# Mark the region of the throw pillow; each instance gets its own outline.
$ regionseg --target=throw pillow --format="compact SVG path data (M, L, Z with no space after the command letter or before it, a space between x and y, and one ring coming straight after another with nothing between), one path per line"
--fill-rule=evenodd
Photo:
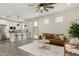
M64 40L64 35L60 35L59 38L60 36L60 40Z
M74 38L72 39L71 39L69 43L72 44L79 44L79 39L78 38Z
M55 39L57 40L61 40L60 39L59 35L55 35Z
M77 38L75 38L74 43L78 45L79 43L79 39Z
M47 37L47 38L52 39L52 34L48 34Z
M78 38L75 38L71 39L69 43L71 44L71 48L76 48L77 47L79 43L79 39ZM73 44L74 44L74 45L73 46Z

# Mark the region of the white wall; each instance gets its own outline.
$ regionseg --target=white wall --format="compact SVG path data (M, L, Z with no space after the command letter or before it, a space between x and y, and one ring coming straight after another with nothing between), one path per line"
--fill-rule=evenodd
M62 34L66 35L68 37L69 36L68 31L70 24L70 22L75 20L78 19L79 21L79 8L75 8L70 10L69 10L56 13L49 15L41 17L37 17L39 18L32 19L32 21L30 21L26 23L29 30L32 34L33 36L33 20L37 20L39 21L39 34L44 33L49 33ZM55 20L56 17L60 17L58 16L63 16L64 17L63 20L65 20L61 23L56 23ZM13 22L6 22L8 21L2 23L6 24L7 24L7 28L6 33L8 29L8 26L16 26L17 23ZM50 23L48 24L44 24L44 20L47 19L51 20L50 21ZM0 20L0 22L1 24L2 22ZM7 36L8 36L8 35L7 34Z
M44 33L49 33L62 34L66 35L68 37L69 36L68 31L70 24L70 22L76 20L76 19L79 20L79 8L75 8L70 10L69 10L56 13L49 15L37 18L33 19L34 20L38 20L39 22L39 34ZM61 16L65 17L62 19L65 20L61 23L56 23L55 21L56 17L60 17ZM51 20L50 21L50 23L48 24L44 24L44 20L47 19ZM32 27L33 25L34 24L29 22ZM32 29L34 28L30 27L31 30L34 30Z

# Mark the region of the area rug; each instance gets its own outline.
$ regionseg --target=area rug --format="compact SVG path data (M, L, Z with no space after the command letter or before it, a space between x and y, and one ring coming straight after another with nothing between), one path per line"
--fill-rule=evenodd
M33 42L19 47L17 48L24 50L24 51L36 56L63 56L64 54L64 47L54 45L48 44L44 44L46 45L38 43L37 39L36 41ZM40 45L41 45L41 46L40 47Z

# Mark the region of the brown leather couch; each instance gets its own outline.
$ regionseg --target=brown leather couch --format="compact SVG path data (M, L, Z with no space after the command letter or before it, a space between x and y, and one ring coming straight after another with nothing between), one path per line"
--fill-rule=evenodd
M47 33L43 33L42 36L39 36L39 39L42 39L43 35L47 40L50 40L50 43L60 45L64 45L64 42L66 42L67 38L62 34L55 34ZM60 36L62 35L63 37L63 39L60 39Z

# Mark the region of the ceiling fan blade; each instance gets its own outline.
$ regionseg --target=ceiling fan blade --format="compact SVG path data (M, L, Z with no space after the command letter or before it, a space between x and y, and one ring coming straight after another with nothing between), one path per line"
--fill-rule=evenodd
M47 5L52 5L57 3L44 3Z
M48 11L48 9L46 9L46 7L43 7L45 11L49 12Z
M52 8L53 10L54 6L44 6L47 8Z

